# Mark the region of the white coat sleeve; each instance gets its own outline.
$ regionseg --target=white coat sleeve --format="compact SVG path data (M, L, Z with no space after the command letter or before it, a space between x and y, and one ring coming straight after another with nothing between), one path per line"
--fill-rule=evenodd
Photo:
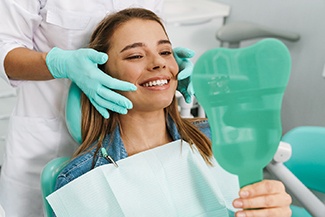
M33 33L37 27L38 28L41 21L40 10L43 3L39 0L0 0L0 27L1 25L0 32L0 77L4 79L7 83L14 86L15 82L10 82L5 72L4 65L4 60L8 52L15 48L20 47L25 47L30 49L34 49L33 42Z

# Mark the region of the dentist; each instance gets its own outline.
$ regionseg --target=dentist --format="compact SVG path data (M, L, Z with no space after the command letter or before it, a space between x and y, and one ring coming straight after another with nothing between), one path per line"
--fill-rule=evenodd
M0 5L0 70L0 76L11 85L17 88L17 103L11 116L9 125L4 163L1 169L0 182L0 203L3 207L7 216L14 217L42 216L42 204L40 186L40 173L45 164L52 159L61 156L71 155L77 146L69 134L65 124L64 111L67 93L72 80L83 91L100 114L105 118L109 117L108 109L125 115L132 106L131 101L114 91L133 91L137 88L132 84L115 79L103 73L97 68L97 64L104 64L108 59L107 55L91 49L80 49L87 46L91 33L100 20L107 14L132 6L144 7L161 15L163 0L98 0L94 1L72 0L1 0ZM188 60L194 55L192 51L185 49L175 49L174 54L180 69L178 89L189 102L191 94L187 91L192 68L192 63Z

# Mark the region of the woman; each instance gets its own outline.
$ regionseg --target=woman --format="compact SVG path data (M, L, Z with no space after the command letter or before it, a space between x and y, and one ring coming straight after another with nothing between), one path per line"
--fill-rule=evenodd
M17 89L17 101L10 118L3 165L1 169L0 184L0 203L6 212L7 216L13 217L42 216L42 208L41 191L39 183L41 170L47 162L54 158L62 156L71 156L77 146L69 134L65 124L64 111L67 93L71 80L90 98L92 102L104 117L109 117L108 109L124 114L132 107L132 103L120 94L116 94L115 90L126 91L131 91L135 89L134 85L111 78L98 69L97 64L104 64L107 60L107 54L97 52L91 49L80 49L87 46L92 32L98 23L109 13L133 6L146 8L161 14L163 7L163 0L119 0L91 1L69 0L1 0L0 5L1 26L0 31L0 78ZM187 68L179 79L189 76L192 68L186 54L192 55L193 51L187 53L185 49L174 52L179 55L180 65ZM184 82L178 87L189 100L190 98L186 91Z
M96 50L107 53L110 61L100 67L105 72L114 77L134 84L138 89L134 92L126 92L120 93L132 101L134 107L125 115L112 112L110 119L104 119L95 109L83 94L82 101L82 128L83 142L76 153L74 158L61 173L57 180L57 189L66 185L73 180L95 168L105 164L114 163L131 156L139 156L147 151L156 149L177 140L183 140L197 152L206 167L215 167L215 162L211 151L210 132L207 122L203 120L198 121L182 119L178 113L175 95L177 84L178 66L172 54L172 47L162 23L154 13L144 9L126 9L104 19L95 30L91 38L90 47ZM240 190L238 199L233 195L233 207L243 209L236 212L236 216L290 216L291 212L289 206L291 202L290 196L286 193L282 184L276 181L262 181L262 182L247 186ZM229 182L234 182L234 175ZM152 180L148 180L148 186ZM228 206L229 210L235 210Z

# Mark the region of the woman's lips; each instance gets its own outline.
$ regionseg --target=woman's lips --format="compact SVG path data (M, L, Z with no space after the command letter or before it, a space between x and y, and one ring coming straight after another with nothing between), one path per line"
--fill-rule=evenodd
M146 87L162 86L165 85L169 83L169 79L158 79L156 80L152 80L141 84L141 86Z

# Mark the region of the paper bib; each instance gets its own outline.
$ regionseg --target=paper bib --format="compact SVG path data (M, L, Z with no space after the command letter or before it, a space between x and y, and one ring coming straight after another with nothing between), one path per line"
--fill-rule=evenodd
M99 217L103 216L124 217L172 217L176 216L185 217L192 217L196 216L205 217L211 216L218 217L228 216L228 209L234 211L231 205L232 200L236 198L238 194L239 188L237 176L230 174L225 171L213 160L214 166L207 165L197 150L184 141L178 140L171 143L128 157L117 162L118 168L111 164L104 165L96 168L69 183L47 197L47 199L58 217L84 217L94 216Z

